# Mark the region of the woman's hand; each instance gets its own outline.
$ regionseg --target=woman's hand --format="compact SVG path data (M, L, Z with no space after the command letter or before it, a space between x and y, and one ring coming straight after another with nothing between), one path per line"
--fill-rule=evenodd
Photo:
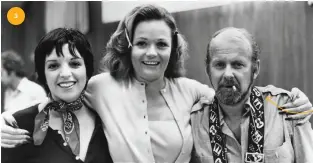
M289 114L287 120L299 120L297 123L297 125L299 125L303 124L309 120L313 113L313 110L312 105L308 98L302 91L297 88L292 88L291 92L293 99L292 97L292 101L281 106L279 107L284 108L282 111L288 114Z
M19 129L17 123L11 113L7 112L5 112L0 116L1 126L1 147L6 148L13 148L26 143L30 143L31 141L31 139L29 135L30 134L27 130ZM12 127L13 125L14 127L14 128Z

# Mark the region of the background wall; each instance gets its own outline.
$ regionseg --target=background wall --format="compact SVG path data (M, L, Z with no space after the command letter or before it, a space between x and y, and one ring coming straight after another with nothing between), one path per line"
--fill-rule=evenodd
M313 83L313 73L309 71L313 69L312 61L313 63L313 36L312 32L313 26L313 8L308 6L306 2L242 2L229 5L215 7L176 13L173 14L176 20L181 33L184 34L189 44L189 58L187 62L187 77L195 79L203 83L209 84L209 80L205 72L205 67L204 62L207 45L211 35L216 31L222 28L230 26L245 28L255 36L257 42L261 48L261 71L256 84L262 86L272 84L289 90L293 87L297 87L305 92L312 102L313 100L313 86L309 83ZM30 56L39 40L45 33L44 28L44 21L45 7L44 2L25 2L22 7L26 14L26 21L21 25L16 27L12 26L7 22L6 17L7 9L2 9L1 14L2 25L1 42L1 51L13 49L20 53L26 61L27 65L26 69L31 73L35 70L30 58ZM99 61L102 57L105 45L109 38L116 28L118 23L116 22L105 24L101 23L101 2L89 2L89 8L90 26L87 36L91 43L95 57L95 68L99 68ZM9 2L1 2L3 8L3 4ZM310 121L313 122L313 117Z
M206 47L213 33L222 28L230 26L245 28L255 36L257 42L261 48L261 71L257 80L256 85L263 86L270 84L289 90L293 87L299 87L313 102L313 72L312 74L313 66L311 63L313 62L313 7L309 7L306 2L243 2L235 4L191 11L174 14L181 31L186 37L189 43L189 50L190 57L187 63L188 77L196 79L201 82L209 84L209 78L205 75L205 67L204 62L206 51ZM313 123L313 117L310 122Z

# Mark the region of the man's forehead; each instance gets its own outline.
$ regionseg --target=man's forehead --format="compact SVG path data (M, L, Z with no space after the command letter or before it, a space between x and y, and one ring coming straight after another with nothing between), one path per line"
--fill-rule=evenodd
M240 30L235 28L230 28L232 29L227 29L218 34L218 35L211 40L210 46L210 50L211 54L217 53L216 52L225 54L230 53L236 52L240 53L244 52L250 54L251 56L252 52L252 47L250 42L247 38Z

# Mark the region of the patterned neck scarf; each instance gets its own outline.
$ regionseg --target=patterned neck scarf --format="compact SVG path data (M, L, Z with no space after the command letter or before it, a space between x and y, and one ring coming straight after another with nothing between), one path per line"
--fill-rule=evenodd
M79 127L79 123L77 118L73 112L82 108L83 104L84 94L83 92L78 99L72 102L68 103L67 103L63 101L53 101L47 104L43 110L36 115L35 120L35 125L33 134L34 144L35 145L41 145L45 138L49 125L49 116L50 110L54 110L62 115L63 123L63 131L65 135L65 139L66 143L68 143L74 155L79 155L80 149L80 140L79 136L80 132Z
M249 124L248 137L248 148L245 154L244 163L264 163L264 156L263 152L264 144L264 128L265 124L264 113L264 101L262 97L262 93L255 87L253 87L251 92L250 99L251 107ZM222 131L219 118L218 101L215 97L213 104L210 105L209 118L209 130L210 142L212 150L213 157L214 159L214 163L227 163L228 161L226 156L227 150L225 137Z

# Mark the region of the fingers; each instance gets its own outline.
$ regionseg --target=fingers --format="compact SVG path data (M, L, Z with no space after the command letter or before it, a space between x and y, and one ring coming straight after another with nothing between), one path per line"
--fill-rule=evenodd
M308 98L302 91L297 88L292 88L291 93L291 100L292 102L287 103L279 107L284 109L282 110L283 111L279 113L287 113L288 115L289 116L285 119L288 120L299 120L296 125L300 125L305 123L309 120L313 113L313 108Z
M13 145L10 145L1 143L1 147L4 148L15 148L17 146Z
M301 90L296 87L295 87L291 89L291 95L293 99L295 99L300 96L301 93L304 94Z
M14 139L16 140L12 139L1 139L1 143L3 144L12 145L18 146L19 145L29 143L33 141L29 138L24 138L22 139Z
M30 134L27 130L14 128L5 124L3 126L2 124L1 132L2 134L7 133L5 134L10 134L11 136L18 135L30 135Z
M287 113L290 114L301 114L305 116L313 112L313 109L311 103L307 103L305 104L300 106L287 109L283 109L282 111Z
M26 140L2 140L1 143L1 147L8 148L13 148L19 146L23 144L30 143L30 141Z
M30 143L31 141L31 136L30 138L29 133L27 130L19 129L12 128L12 127L7 125L3 125L1 129L1 147L8 148L13 148L26 143Z
M31 140L31 137L27 135L22 134L24 135L13 135L5 133L2 133L1 135L1 139L2 141L6 140L4 141L13 140Z
M305 118L309 117L310 118L312 114L312 112L308 114L302 114L300 113L292 115L287 115L289 116L285 119L288 120L305 120L303 119L307 120Z
M313 111L312 113L309 114L311 115L309 115L303 119L299 121L298 121L296 125L299 126L304 124L309 121L312 115L313 115Z
M288 108L293 107L297 107L303 105L307 103L310 103L308 98L302 91L297 88L292 88L291 93L291 100L292 102L286 104L280 107Z
M298 98L293 101L287 103L281 106L281 107L286 108L297 107L311 102L307 99L309 98Z
M289 120L294 120L292 121L296 120L299 120L304 118L307 116L300 114L296 114L292 115L288 115L288 117L284 119Z
M291 114L301 113L302 114L305 116L306 116L312 112L313 112L312 104L310 102L308 98L302 91L297 88L293 88L291 92L292 94L291 93L292 98L292 102L290 102L281 106L281 107L285 109L282 111L284 111Z
M3 118L6 123L11 125L12 126L16 127L17 129L18 127L17 122L16 121L12 114L13 113L8 112L4 112L2 115Z

